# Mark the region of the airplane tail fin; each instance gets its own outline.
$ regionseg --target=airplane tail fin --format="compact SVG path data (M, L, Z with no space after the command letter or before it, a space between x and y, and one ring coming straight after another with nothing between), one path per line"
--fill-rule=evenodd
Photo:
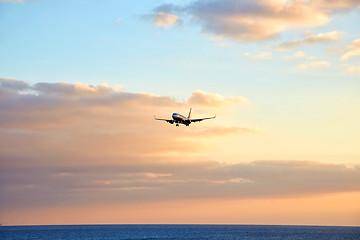
M188 119L192 118L191 117L191 113L192 109L191 107L188 115Z

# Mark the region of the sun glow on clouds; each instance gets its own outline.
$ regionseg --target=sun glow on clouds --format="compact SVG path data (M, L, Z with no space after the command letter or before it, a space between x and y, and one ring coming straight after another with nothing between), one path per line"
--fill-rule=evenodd
M167 112L190 107L199 108L206 108L213 113L217 109L229 107L240 104L249 104L249 100L243 97L233 97L199 91L195 91L186 102L178 102L168 96L158 96L148 93L129 93L118 87L114 88L106 84L94 86L78 83L37 83L32 86L23 81L0 78L0 86L2 115L0 122L5 135L11 136L9 140L16 137L8 129L15 129L34 132L29 134L17 136L20 142L25 139L39 143L47 138L53 138L54 142L50 141L48 149L57 152L56 145L64 140L68 143L62 146L60 155L83 155L87 157L91 155L74 149L75 144L80 149L92 148L92 153L116 156L122 152L128 155L150 155L155 153L162 154L166 152L197 152L207 147L204 139L194 145L189 139L184 131L177 133L178 139L171 138L168 131L160 122L156 122L148 116L153 116L154 112ZM231 126L213 127L209 126L206 133L207 136L214 134L218 136L237 132L241 129L245 130L247 128ZM147 126L156 126L160 129L155 132ZM29 91L29 93L21 93L20 91ZM97 138L92 142L91 137Z
M360 75L360 66L356 66L351 64L345 64L342 66L346 67L346 71L347 73Z
M261 52L261 53L254 55L249 54L251 53L245 53L241 56L253 59L262 60L271 60L272 58L272 53L270 52Z
M303 225L304 224L316 225L320 223L323 225L354 225L353 223L358 221L360 193L352 193L328 194L319 197L305 196L299 198L289 197L284 197L257 199L208 199L195 200L187 199L181 199L174 201L165 201L138 203L95 205L91 206L91 215L87 206L63 206L48 208L39 208L15 209L11 215L6 212L1 214L7 219L16 219L15 224L25 224L29 222L36 224L42 224L45 222L49 224L91 224L95 223L102 224L126 224L133 223L137 224L148 223L172 223L176 224L191 223L196 224L200 223L219 224L265 224L269 222L273 224L283 224L283 219L286 219L293 224ZM312 213L312 220L308 221L309 213ZM68 219L72 219L71 223ZM74 212L77 213L74 217Z
M157 12L159 13L149 14L142 17L145 19L150 19L155 25L159 27L163 27L168 28L175 25L181 25L182 21L178 16L169 13L161 12Z
M27 0L0 0L0 4L11 11L5 16L4 29L11 29L4 43L7 50L3 57L6 76L16 75L24 79L42 79L36 84L9 78L0 78L0 224L162 223L219 223L360 225L360 184L358 114L359 97L355 94L358 86L360 44L354 23L360 6L360 0L212 0L166 1L137 5L131 1L113 1L100 7L97 1L90 2L85 14L79 14L80 4L74 5L67 1L55 4L63 9L74 7L68 21L61 21L51 4ZM155 78L159 91L166 91L170 74L178 79L185 77L189 87L200 84L200 89L192 89L185 100L180 101L170 94L161 96L150 92L130 92L120 85L85 84L98 76L108 79L124 78L124 83L136 79L143 83ZM178 127L162 121L155 121L153 116L169 119L174 111L187 116L190 107L194 118L217 116L211 120ZM16 16L26 16L32 12L40 15L25 24L19 25ZM47 76L54 76L58 79L84 79L89 76L84 82L46 82ZM21 41L29 31L40 33L25 44ZM158 28L144 27L144 21L135 21L138 15ZM57 30L48 29L43 23L56 23ZM26 61L33 55L42 57L33 62ZM204 44L204 34L214 44ZM159 38L159 32L170 37ZM218 89L210 93L202 89ZM194 30L201 33L201 37L194 35ZM59 47L48 51L53 46L49 42ZM144 62L151 63L142 69ZM152 62L159 51L159 58ZM70 43L76 51L68 48ZM62 61L67 63L58 68Z
M341 59L342 61L347 60L352 57L359 56L360 56L360 39L356 39L358 40L354 40L348 47L346 51L342 56Z
M213 94L204 92L204 91L199 90L194 92L193 91L192 95L188 101L189 104L208 106L217 107L222 107L227 106L231 104L239 104L237 103L245 104L249 104L250 102L249 100L243 97L225 97L218 94Z
M299 51L293 54L295 55L292 55L296 58L300 58L305 57L305 54L301 51Z
M187 15L191 17L193 22L201 26L203 32L209 33L219 38L226 38L238 41L261 41L271 39L288 30L304 28L311 28L323 25L329 22L333 13L339 10L344 10L353 8L360 4L355 0L340 1L336 0L332 1L322 0L299 1L275 0L225 0L204 1L198 0L192 2L185 6L167 4L161 5L154 9L155 14L170 14ZM335 31L331 33L320 34L316 36L309 36L306 40L286 43L278 48L286 48L306 44L310 44L317 41L332 41L338 38L339 33Z
M59 215L53 221L59 224L62 220L63 205L68 209L77 208L86 205L98 210L108 205L125 205L130 207L132 214L138 206L163 203L170 206L180 201L188 201L191 206L197 206L197 201L212 204L219 201L255 199L264 204L265 199L289 196L298 196L359 191L360 173L357 167L350 168L340 165L301 161L258 161L242 163L235 159L229 162L219 154L212 154L222 150L222 145L213 145L229 137L258 135L259 129L239 126L216 125L217 121L201 123L194 128L179 128L152 120L153 111L167 112L179 108L186 108L190 105L195 108L204 108L216 110L238 106L249 105L250 100L239 96L225 96L195 90L187 101L179 102L168 96L157 96L153 94L125 92L121 87L119 91L106 84L94 86L78 83L39 83L31 85L23 81L0 78L0 119L1 173L2 179L0 204L5 216L12 216L25 205L30 209L37 209L39 213L48 208L47 213L56 211ZM107 221L125 222L129 223L129 218L111 218ZM45 223L42 219L45 215L39 214L32 223ZM228 144L226 151L236 151L237 145ZM72 218L73 223L85 223L83 219ZM208 221L220 222L216 214ZM164 214L162 219L171 218L171 214ZM244 219L233 219L234 222L248 221ZM161 212L165 208L158 205L157 209ZM153 222L161 222L160 218L154 218ZM224 215L224 221L233 222ZM15 221L11 224L21 224L21 221ZM138 221L150 220L145 217ZM332 182L335 177L337 183ZM195 222L203 220L199 218Z
M328 68L332 65L329 62L325 61L312 61L312 62L299 65L298 68L301 69L305 69L303 70L310 69L317 69Z
M305 39L301 40L294 40L289 42L285 42L274 48L277 50L287 50L291 48L299 47L307 45L316 44L321 44L335 42L339 41L340 37L342 33L337 31L332 31L334 32L320 33L316 35L310 34L307 35Z

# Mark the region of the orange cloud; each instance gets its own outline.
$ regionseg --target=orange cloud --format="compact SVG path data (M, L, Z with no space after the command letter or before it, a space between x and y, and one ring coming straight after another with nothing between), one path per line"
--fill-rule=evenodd
M315 27L323 25L330 21L332 13L341 10L345 10L354 8L360 4L355 0L348 0L344 1L336 0L312 0L308 1L262 0L222 0L206 1L198 0L192 2L185 6L181 6L169 4L161 5L153 10L156 12L186 14L191 16L193 22L201 26L203 31L211 34L219 38L226 38L238 41L261 41L271 39L286 31L294 29ZM296 45L301 43L292 43Z
M323 33L316 34L318 35L309 34L305 39L301 40L296 40L288 42L285 42L275 47L276 50L287 50L291 48L298 47L306 45L322 43L326 43L335 42L339 40L341 35L341 32L335 31L331 32Z
M356 39L358 40L355 40L349 45L347 50L346 51L341 57L341 59L342 61L347 60L351 57L358 56L360 55L360 39Z
M303 51L297 51L299 52L294 53L293 57L296 58L300 58L305 57L305 53L301 52Z
M314 1L320 7L335 10L341 10L354 8L359 5L359 1L357 0L316 0L318 1Z
M178 23L179 22L179 18L177 16L170 14L162 12L158 12L160 13L157 13L155 18L154 19L154 23L158 26L172 26Z
M258 130L253 128L235 127L216 126L214 127L208 127L203 129L195 130L194 135L199 136L207 137L212 136L221 136L225 135L236 134L253 133L258 132Z
M253 59L269 60L273 59L272 58L272 53L270 52L262 52L256 55L251 55L248 53L243 54L242 56L245 57Z
M210 147L205 138L197 139L196 145L188 137L188 133L183 130L176 129L166 123L154 121L152 117L155 113L165 112L170 115L174 110L190 106L216 108L223 107L243 102L243 97L225 97L218 94L212 94L197 90L186 102L178 102L167 96L158 96L147 93L133 93L122 91L118 91L105 84L95 86L91 86L80 83L39 83L32 86L22 81L4 79L0 79L0 92L6 92L0 102L0 122L2 153L5 158L3 164L11 163L10 158L19 158L19 164L28 164L20 159L30 158L44 164L46 158L51 165L56 162L64 164L83 163L87 161L91 164L96 162L96 156L102 156L104 163L112 163L119 158L131 158L135 156L143 162L142 156L150 156L180 153L197 154L203 152ZM14 151L17 145L22 147L22 151ZM25 94L20 91L30 91ZM216 134L221 134L218 129ZM72 159L78 159L74 163Z
M360 171L358 167L349 168L342 165L292 161L267 161L247 163L224 164L222 159L218 159L210 154L214 147L208 137L220 137L232 134L252 133L257 130L240 127L217 126L215 119L208 128L200 128L202 123L198 123L197 128L177 127L153 121L154 112L167 112L171 109L188 107L189 103L199 107L229 107L233 104L247 103L249 101L241 97L229 97L197 91L185 102L177 102L172 97L117 91L107 85L91 86L81 84L59 83L37 84L33 86L21 81L5 79L0 79L0 91L5 93L0 102L0 209L6 209L7 215L12 216L21 208L24 212L34 209L59 209L63 207L74 208L90 206L141 204L178 201L225 201L231 199L239 200L312 195L332 193L360 191Z
M301 27L314 27L328 22L329 18L326 12L314 8L311 4L307 4L301 1L295 1L291 2L285 1L234 1L222 1L204 2L198 1L192 5L192 13L194 17L203 27L204 31L212 32L217 36L236 40L247 41L253 41L264 40L272 38L284 31L294 28Z
M229 105L238 103L247 104L249 103L249 100L243 97L226 97L222 96L219 94L213 94L204 92L204 91L199 90L194 92L193 92L191 97L190 98L187 102L188 104L193 105L200 105L214 107L221 107Z
M352 74L356 74L360 75L360 66L358 66L350 64L345 64L342 66L346 67L346 72Z
M166 28L177 25L181 25L182 24L182 20L177 16L169 13L163 12L158 12L156 13L148 14L141 17L144 19L152 21L156 26L160 27L164 27Z
M107 95L114 92L114 91L110 86L106 84L102 84L97 86L95 86L84 84L77 82L73 84L64 82L61 82L57 83L39 83L35 84L34 88L37 92L47 94L51 94L71 97L94 96L98 96Z
M250 103L246 98L232 96L228 97L217 94L208 93L203 91L195 91L187 101L179 102L168 96L159 96L149 93L132 93L124 91L120 91L105 84L94 86L78 83L38 83L32 86L22 81L0 78L0 91L7 94L2 94L5 98L0 105L4 114L0 120L1 125L7 127L33 129L43 129L55 127L66 127L95 124L103 123L104 129L116 128L119 124L111 119L117 118L121 120L126 120L126 124L130 126L136 126L149 116L151 116L162 108L168 111L180 108L195 106L199 106L213 108L219 108L229 106L235 104ZM28 91L26 94L20 91Z
M325 61L313 61L313 62L302 64L298 66L298 68L306 70L307 69L317 69L328 68L332 65L329 62Z
M151 162L141 162L136 158L119 158L116 163L108 164L102 160L107 156L101 156L97 165L86 163L75 166L63 166L39 164L35 165L36 161L32 160L32 166L6 166L1 168L2 182L1 188L2 192L0 206L7 209L16 209L24 206L31 207L57 207L65 205L73 206L92 205L142 203L150 202L201 199L223 199L258 199L306 196L359 191L360 173L360 168L349 168L343 165L325 164L303 161L261 161L249 163L225 165L214 162L191 162L187 163ZM74 157L71 161L78 161Z
M306 196L299 198L287 197L256 199L233 199L223 200L219 199L193 200L161 201L155 202L118 204L70 206L66 206L39 208L21 208L10 211L6 209L3 210L1 216L2 223L6 225L13 224L22 225L31 223L34 224L103 224L141 224L146 223L181 224L185 223L192 224L257 224L286 225L290 224L299 225L304 225L359 226L360 222L359 218L360 210L359 206L360 196L359 192L347 193L328 194L317 196Z

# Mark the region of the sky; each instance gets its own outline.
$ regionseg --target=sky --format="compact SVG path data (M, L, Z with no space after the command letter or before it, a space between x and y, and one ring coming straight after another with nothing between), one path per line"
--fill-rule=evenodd
M349 225L360 226L360 25L360 2L356 0L147 0L126 1L106 0L0 0L0 221L1 225L164 223ZM170 118L173 111L186 115L191 107L194 119L217 115L214 119L179 127L160 121L155 121L153 117Z

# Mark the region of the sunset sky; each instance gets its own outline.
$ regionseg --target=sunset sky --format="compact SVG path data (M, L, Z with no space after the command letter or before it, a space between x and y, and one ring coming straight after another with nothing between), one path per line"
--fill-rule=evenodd
M136 0L132 1L104 0L0 0L0 225L55 224L187 223L250 224L360 225L360 0ZM155 121L153 117L170 118L173 111L186 115L191 107L194 119L216 115L215 119L178 127L161 121Z

